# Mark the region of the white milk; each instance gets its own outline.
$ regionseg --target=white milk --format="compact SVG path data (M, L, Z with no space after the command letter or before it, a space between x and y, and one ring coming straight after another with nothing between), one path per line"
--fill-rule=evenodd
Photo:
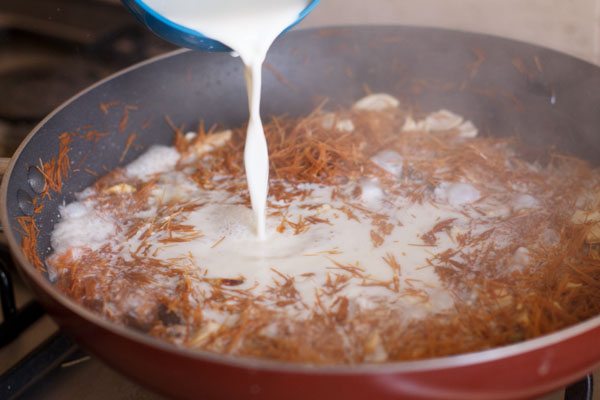
M153 258L166 261L176 269L190 265L188 276L197 278L233 279L244 276L246 282L235 289L247 290L263 305L283 311L292 318L309 318L315 306L316 293L321 293L321 301L328 307L340 296L347 296L356 307L367 311L383 301L404 312L405 318L421 318L452 306L454 301L441 283L435 271L427 262L433 251L442 252L456 247L451 237L445 233L439 234L435 248L423 246L420 236L442 219L455 218L455 225L468 225L469 219L462 208L433 203L415 204L403 197L383 201L357 200L361 206L381 213L394 228L381 247L374 247L370 234L372 227L371 220L355 209L357 221L338 210L346 205L342 200L331 200L332 187L304 183L304 188L313 191L305 200L293 200L284 214L290 222L315 216L329 220L331 224L315 224L299 235L289 226L282 232L276 231L282 220L281 216L266 216L266 226L271 233L268 241L256 242L252 211L240 204L241 195L223 190L207 190L197 187L182 172L172 170L162 173L145 209L130 218L144 218L151 224L157 214L157 206L166 202L175 192L180 204L204 204L193 212L179 214L177 222L197 227L202 236L188 242L166 244L160 241L168 236L167 232L157 232L145 241ZM52 236L53 247L58 255L72 248L75 258L87 249L111 248L115 259L129 260L141 243L140 237L150 225L142 227L136 235L128 238L125 234L130 222L119 221L120 228L115 229L115 215L97 212L95 199L78 196L81 200L61 208L61 222L57 224ZM329 274L349 275L337 267L335 263L359 267L370 282L391 280L395 274L384 259L392 254L401 266L398 292L379 286L364 285L362 279L353 279L333 297L322 293ZM269 295L269 289L281 277L275 270L294 279L299 302L285 307L278 306ZM157 276L152 278L166 294L177 292L177 278L171 282ZM90 237L90 221L112 228L110 236L105 234L103 228ZM363 190L384 193L375 182L365 181ZM430 297L426 303L412 294L411 289L423 290ZM217 322L228 317L225 313L214 311ZM143 155L125 169L149 159ZM326 204L318 210L304 206ZM198 286L196 290L210 292L211 288ZM337 188L347 193L354 186Z
M75 260L90 250L108 249L109 269L120 270L122 262L131 262L142 247L147 257L166 263L170 268L184 271L194 284L193 290L202 298L209 296L213 289L204 279L244 279L234 290L244 290L257 302L268 308L279 310L296 319L308 319L315 309L317 300L328 309L334 306L339 296L347 296L354 312L375 309L383 303L402 312L405 319L416 319L449 309L454 303L451 293L442 283L430 261L433 255L456 249L458 235L468 231L480 233L490 229L497 216L485 217L468 205L477 201L479 209L496 209L504 190L482 199L474 186L465 182L440 182L429 200L420 203L405 195L386 190L377 178L363 179L333 186L305 183L273 182L283 186L283 192L305 191L308 195L291 198L270 198L272 211L264 215L270 240L256 242L254 213L244 205L244 194L232 189L243 186L243 177L214 177L215 187L209 190L198 186L192 178L197 160L184 158L172 147L154 146L124 168L125 178L156 182L146 204L132 213L126 198L109 207L98 207L98 195L92 186L77 196L78 201L61 208L61 220L51 235L55 257L72 249ZM373 155L372 160L401 184L404 158L394 150L385 150ZM164 242L172 233L152 227L162 220L194 227L194 237L188 240ZM295 302L282 306L271 290L284 275L294 280ZM180 279L155 274L151 287L168 296L176 296ZM372 235L375 226L371 216L377 213L391 228L378 245ZM452 228L436 233L434 245L425 245L424 236L441 221L453 219ZM222 311L203 306L204 318L220 323L232 316ZM171 202L183 205L197 204L198 208L172 214L159 208ZM521 268L528 263L528 250L524 247L514 253L513 268ZM328 282L337 277L348 278L338 292L328 291ZM303 230L297 232L292 224L318 217L322 222L311 223ZM371 94L369 102L361 100L357 104L377 105L390 98ZM522 196L514 202L522 207L535 206L534 199ZM400 265L397 272L387 260L392 257ZM351 213L346 212L349 206L346 199L353 197ZM90 235L90 222L100 227ZM356 183L360 184L360 195L353 195ZM357 276L347 268L355 268L362 272ZM130 226L137 226L135 234L129 235ZM54 271L51 262L49 270L53 276L60 272ZM338 194L346 194L341 197L332 195L334 188ZM136 308L136 300L127 307ZM188 167L179 170L180 162ZM392 281L393 286L379 284Z
M246 68L245 75L248 93L250 114L245 149L245 166L252 207L254 211L258 235L260 239L265 239L265 220L268 189L269 163L267 146L260 116L261 74L261 66L272 43L283 30L296 21L300 13L307 5L307 0L221 0L217 1L163 0L144 0L147 5L166 18L178 24L199 32L210 38L217 40L232 48L242 59Z

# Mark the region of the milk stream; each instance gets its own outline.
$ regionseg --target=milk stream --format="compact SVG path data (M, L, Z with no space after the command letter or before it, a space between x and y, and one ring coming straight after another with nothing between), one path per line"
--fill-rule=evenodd
M144 0L147 5L166 18L173 22L199 32L232 48L241 58L245 65L245 75L249 104L249 120L244 154L247 179L251 202L255 217L257 234L260 239L265 239L266 235L265 220L268 189L269 163L267 145L260 116L261 80L261 68L267 52L273 42L282 31L297 20L299 14L307 5L307 0L221 0L217 1L201 0Z

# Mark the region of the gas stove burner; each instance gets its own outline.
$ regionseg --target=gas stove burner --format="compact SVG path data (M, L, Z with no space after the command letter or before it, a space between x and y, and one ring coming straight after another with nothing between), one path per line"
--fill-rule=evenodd
M13 122L34 121L41 119L69 97L106 75L100 67L81 59L65 59L33 58L22 62L11 62L10 66L3 67L0 62L0 91L4 100L0 102L0 118Z

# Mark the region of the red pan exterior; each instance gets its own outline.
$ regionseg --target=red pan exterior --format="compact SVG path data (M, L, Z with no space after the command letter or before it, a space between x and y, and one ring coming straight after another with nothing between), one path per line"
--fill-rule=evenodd
M572 383L598 365L600 354L598 343L600 335L600 323L596 322L595 326L552 344L525 351L510 348L518 345L482 353L459 356L454 359L432 360L425 365L420 362L391 365L364 371L360 368L325 370L314 368L296 369L272 363L265 368L258 364L238 365L231 363L231 359L222 358L221 362L166 348L159 348L151 343L117 333L99 324L94 324L50 298L45 290L30 281L40 299L62 328L84 347L124 374L157 391L180 399L296 399L300 400L333 398L340 399L458 399L466 400L493 399L530 399ZM512 356L502 355L514 351Z
M600 364L600 316L549 336L489 351L422 361L366 366L324 368L236 358L180 349L108 322L61 295L23 256L16 218L23 213L23 192L36 196L28 186L30 167L56 153L57 133L74 129L86 123L112 132L107 143L97 148L85 143L75 143L75 154L91 152L85 166L99 170L101 165L116 168L127 135L118 135L119 116L109 116L98 110L98 103L118 99L124 104L136 104L138 114L132 113L131 126L138 127L159 114L169 114L175 120L193 123L199 119L198 109L203 109L210 120L240 123L245 117L241 68L226 56L177 53L120 73L74 98L40 124L17 151L2 184L1 218L14 256L26 281L59 325L80 344L118 370L156 391L178 398L202 399L300 399L315 398L366 399L430 398L443 399L482 399L532 398L573 382ZM598 163L600 151L600 116L595 108L600 102L600 69L552 51L492 37L439 30L400 27L372 28L365 27L293 32L277 45L268 61L278 73L266 78L264 115L291 112L299 115L311 109L320 94L329 96L334 103L344 104L358 97L365 82L375 91L385 91L413 101L425 110L445 106L474 120L484 130L492 125L499 134L530 133L523 139L531 143L553 144ZM46 254L57 205L93 182L93 177L75 173L67 179L63 193L46 202L44 211L39 217L41 254ZM545 72L539 77L523 76L513 66L514 57L531 58L533 54L545 62ZM141 148L127 155L126 164L149 144L170 142L160 118L155 127L140 135ZM500 89L494 97L468 92L459 84L468 78L479 85ZM423 77L457 83L452 90L445 86L411 90ZM474 53L482 51L488 56L480 71L469 70ZM510 93L517 101L508 100L500 93ZM190 73L198 79L185 80Z

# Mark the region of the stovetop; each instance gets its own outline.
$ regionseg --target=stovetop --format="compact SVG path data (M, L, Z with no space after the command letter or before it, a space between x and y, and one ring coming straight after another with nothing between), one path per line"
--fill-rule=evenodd
M173 49L173 47L157 38L138 25L116 0L1 0L0 5L0 156L10 156L25 136L46 114L85 87L129 65ZM0 280L3 316L0 327L0 398L44 399L163 399L158 395L154 394L109 368L98 359L87 354L63 334L35 301L31 294L17 277L6 252L0 245ZM553 394L544 399L585 399L585 381L571 388L566 397L563 390ZM5 345L12 333L17 331L16 338ZM600 400L600 390L596 390L594 400ZM11 291L17 300L13 306ZM595 380L600 383L600 373Z
M151 34L141 27L119 3L89 0L3 0L0 4L0 156L9 156L35 124L56 107L85 87L129 65L175 48Z

